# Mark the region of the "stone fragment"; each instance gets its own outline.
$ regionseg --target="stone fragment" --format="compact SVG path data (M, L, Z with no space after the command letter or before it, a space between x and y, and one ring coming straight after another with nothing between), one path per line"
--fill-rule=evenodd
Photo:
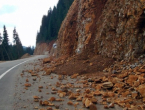
M59 102L60 101L65 101L62 99L57 99L55 100Z
M53 103L49 103L48 106L55 106Z
M134 82L137 81L138 77L139 76L133 75L129 75L129 77L127 81L128 84L132 86L133 86Z
M134 99L136 99L138 95L138 93L136 92L132 92L131 94Z
M87 97L85 100L85 107L87 107L87 108L92 104L93 104Z
M70 94L69 99L76 99L76 98L75 94L71 93L71 96Z
M114 108L114 103L110 103L108 107L110 108Z
M36 81L36 78L33 78L33 81Z
M52 97L48 100L51 101L55 101L57 99L54 97Z
M42 105L46 106L50 103L46 100L42 102Z
M111 82L106 82L102 84L102 88L107 89L109 89L113 87L113 83Z
M52 72L52 70L51 69L47 69L46 71L46 75L50 75Z
M34 109L38 109L38 107L34 107Z
M37 74L33 73L31 73L31 76L37 76Z
M97 100L94 96L94 98L91 98L90 101L95 104L97 104Z
M41 99L37 96L33 96L34 99Z
M54 110L50 107L47 107L47 110Z
M95 90L94 95L99 96L101 95L101 92L100 91L96 91Z
M27 80L26 78L26 82L29 82L28 78Z
M27 84L26 82L25 87L30 87L32 85L28 83Z
M80 89L76 89L76 92L80 92L81 90Z
M141 84L143 85L140 85L137 89L139 93L140 93L143 98L145 98L145 84Z
M79 74L77 72L75 75L74 73L71 77L72 79L77 78L77 77Z
M142 73L145 73L145 69L139 69L138 71Z
M66 103L69 105L73 105L73 103L74 102L70 101Z
M61 98L66 96L66 93L65 92L61 92L60 94L59 92L59 97L61 97Z
M78 107L76 106L79 105L79 103L77 101L75 104L74 102L74 107Z
M51 63L51 59L49 58L44 58L43 60L43 64L47 63Z
M91 104L89 107L89 110L97 110L97 106L95 104Z
M108 105L104 105L104 108L107 109L109 108Z
M38 99L34 99L34 102L39 102L39 100Z
M37 87L40 89L41 89L44 87L42 86Z
M82 97L81 96L77 97L76 101L77 100L78 101L82 101Z

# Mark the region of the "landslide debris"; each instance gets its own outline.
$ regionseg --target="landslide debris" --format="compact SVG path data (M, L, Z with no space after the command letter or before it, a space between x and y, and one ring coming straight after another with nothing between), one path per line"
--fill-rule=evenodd
M19 101L23 100L26 104L25 105L21 104L27 108L31 108L27 102L29 100L34 108L42 109L47 110L47 108L51 109L55 109L57 108L61 110L69 109L84 110L88 109L93 110L99 109L103 110L108 109L113 110L117 109L118 110L134 110L139 109L144 110L145 108L144 104L145 100L145 59L142 55L140 58L135 60L132 62L123 61L117 62L116 60L113 64L108 67L104 68L101 75L97 73L87 74L80 74L76 73L69 76L68 74L64 73L59 75L52 72L48 75L44 75L46 67L48 69L53 61L54 64L55 59L48 64L44 64L42 59L38 61L34 64L30 64L24 68L28 70L23 71L23 77L21 73L19 76L20 85L16 88L24 92L20 93L17 93L17 97L20 97L16 100ZM31 73L37 74L37 76L32 76L31 77ZM33 79L34 77L38 80L35 81ZM22 85L26 85L27 89ZM29 83L26 81L29 80Z

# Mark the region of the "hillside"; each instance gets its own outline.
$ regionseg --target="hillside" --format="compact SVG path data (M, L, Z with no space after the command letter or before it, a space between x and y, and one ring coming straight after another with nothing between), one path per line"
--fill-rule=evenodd
M75 0L68 13L67 16L63 22L59 31L58 38L58 53L60 56L63 55L70 55L70 56L78 54L82 55L86 55L86 57L89 57L89 55L97 55L97 54L101 55L105 57L108 57L120 60L126 59L127 60L131 60L138 57L143 54L144 54L145 47L144 42L145 41L144 36L144 1L142 0L133 1L133 0L129 1L121 0L122 1L116 0L117 1L107 0L88 0L90 1L82 0Z
M57 45L55 52L48 58L42 60L42 71L45 71L46 76L50 76L54 73L58 75L58 79L62 80L59 86L61 89L65 88L71 90L69 95L68 90L64 92L69 100L67 104L76 107L78 106L69 101L72 99L78 103L78 101L82 102L84 109L88 108L91 110L96 110L99 108L102 110L107 109L116 110L121 109L126 110L144 110L145 108L144 101L145 103L145 42L145 1L143 0L74 0L66 16L61 25L57 38L58 38L55 42ZM70 83L76 85L74 86L69 86L66 84L62 83L66 77L67 83L69 76L71 79L76 78L77 80L76 82ZM81 83L83 86L76 86ZM74 87L77 91L72 91ZM117 109L116 104L120 107ZM81 97L79 101L77 97ZM99 105L103 105L101 109ZM81 90L76 89L81 87ZM53 53L52 51L49 52Z

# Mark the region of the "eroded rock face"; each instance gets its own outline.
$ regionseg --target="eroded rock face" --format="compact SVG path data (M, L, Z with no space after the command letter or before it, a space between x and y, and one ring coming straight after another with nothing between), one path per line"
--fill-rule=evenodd
M34 51L34 55L48 55L48 54L52 56L56 55L56 50L53 46L53 44L56 42L54 40L48 43L38 43L37 42L36 47Z
M116 1L110 0L75 0L70 8L68 13L66 17L61 26L58 36L58 51L57 51L59 56L64 55L71 55L78 54L85 55L89 57L92 54L100 54L107 57L111 57L115 59L126 59L128 60L133 59L144 53L145 46L144 29L144 15L145 17L144 9L145 5L144 0L114 0Z

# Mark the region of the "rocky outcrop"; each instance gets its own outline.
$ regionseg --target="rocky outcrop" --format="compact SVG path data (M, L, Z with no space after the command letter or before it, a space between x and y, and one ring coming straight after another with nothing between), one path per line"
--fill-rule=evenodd
M145 17L145 10L144 12L145 5L145 1L143 0L75 0L70 8L68 13L61 26L58 36L58 49L57 51L59 56L63 55L67 55L71 56L77 54L90 58L92 55L96 55L99 54L103 56L121 60L122 59L130 60L135 58L139 56L145 52L145 40L144 35L145 37L144 29L145 21L144 23Z

